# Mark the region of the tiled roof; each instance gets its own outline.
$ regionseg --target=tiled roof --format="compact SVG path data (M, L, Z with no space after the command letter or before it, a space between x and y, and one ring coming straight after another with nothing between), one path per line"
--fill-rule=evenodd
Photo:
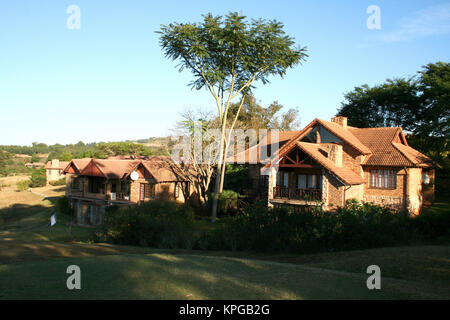
M140 164L144 166L158 182L180 181L170 168L170 158L166 157L160 157L156 156L145 159L147 160L127 159L94 159L90 158L80 159L74 159L71 161L82 175L99 175L109 179L123 179L129 176L131 172L137 169ZM92 172L90 164L96 167L95 174ZM68 165L64 171L68 170Z
M79 172L83 171L87 165L91 162L92 158L83 158L81 159L74 159L70 161L64 170L65 174L69 168L70 164L73 164Z
M278 148L280 148L293 138L299 131L278 131L278 139L274 136L272 131L268 131L267 135L261 139L259 143L225 160L228 163L267 163L269 160L271 150L267 151L268 147L268 143L272 143L269 148L275 148L275 143L278 142ZM278 141L272 141L272 139L276 140ZM260 154L262 150L262 155ZM251 158L256 156L256 158Z
M427 167L432 166L432 162L430 158L416 150L408 146L398 143L392 142L393 146L397 149L410 161L416 165L422 167Z
M173 163L169 157L159 156L155 156L148 160L141 160L142 163L158 182L173 182L175 181L186 180L181 178L181 173L172 165Z
M59 165L58 167L54 167L52 166L52 162L50 161L49 160L45 166L46 169L53 169L57 170L55 169L63 170L67 167L70 162L68 161L61 161L60 160Z
M334 164L334 162L329 159L327 153L320 144L301 142L297 142L296 145L313 159L326 169L333 174L340 180L345 184L350 185L354 185L361 184L364 182L361 176L352 170L346 167L339 167ZM286 150L285 153L290 151L291 150Z
M318 123L319 123L328 130L339 138L345 141L351 145L359 151L364 154L370 154L372 151L362 140L357 138L347 126L347 129L336 123L320 119L316 119Z
M92 161L107 179L121 179L128 173L134 170L140 162L139 160L117 160L97 159L93 159Z
M361 128L349 127L348 130L368 147L373 153L367 157L363 164L365 165L382 166L400 166L404 167L423 166L428 166L430 159L416 150L408 146L395 142L398 135L402 132L402 128L396 127L366 128Z

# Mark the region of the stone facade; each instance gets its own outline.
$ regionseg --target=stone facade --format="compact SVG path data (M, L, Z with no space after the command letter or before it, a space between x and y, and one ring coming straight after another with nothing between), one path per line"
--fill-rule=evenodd
M181 188L181 182L164 182L158 183L154 180L141 178L135 181L128 180L124 182L129 184L129 195L122 190L122 184L120 180L113 180L107 181L101 178L97 178L103 186L98 193L89 192L89 177L78 177L73 174L66 174L66 195L70 200L75 211L77 223L83 225L91 225L101 223L106 207L114 205L121 206L132 205L157 199L173 201L180 203L184 203L185 199L183 191ZM148 198L147 196L141 201L141 184L150 185L154 185L154 197ZM112 185L115 184L116 192L115 200L112 200ZM189 192L191 196L194 189L189 187ZM174 188L178 188L177 194ZM75 185L74 184L74 179L77 179Z
M300 201L291 197L292 192L296 194L309 191L300 189L299 175L315 175L320 176L321 182L320 190L322 207L326 210L332 210L345 205L346 201L354 199L387 207L397 211L405 210L416 215L420 213L424 204L431 204L434 200L435 172L432 166L423 163L403 165L401 161L412 161L411 154L421 154L403 143L398 150L406 148L407 155L402 154L393 160L393 151L385 151L384 147L376 149L379 163L393 163L393 165L375 165L367 161L373 154L367 152L358 144L358 140L352 135L348 140L343 139L345 132L333 141L329 136L325 142L320 136L312 140L306 135L312 128L305 130L305 140L300 136L297 141L303 141L292 149L286 149L278 162L279 166L273 166L269 171L268 202L270 207L275 204L310 205L309 201ZM320 144L319 156L325 157L332 162L337 173L342 167L351 175L357 174L359 182L346 183L330 170L325 168L323 163L315 161L312 155ZM336 117L331 120L346 130L353 130L348 127L346 118ZM294 159L296 147L308 157L312 157L312 162L299 162L305 156L297 156L297 163ZM391 143L393 147L405 140L398 128L387 128L397 130L397 136ZM249 170L251 179L255 180L259 179L256 166ZM377 172L382 172L382 177L371 185L371 179L378 179L371 176ZM304 148L307 143L312 147L309 155ZM385 137L392 137L392 130ZM289 162L284 162L283 157L287 158ZM371 135L366 130L364 134ZM372 141L378 137L371 137ZM276 182L279 176L281 181ZM263 166L263 170L269 170ZM277 193L273 192L276 187Z

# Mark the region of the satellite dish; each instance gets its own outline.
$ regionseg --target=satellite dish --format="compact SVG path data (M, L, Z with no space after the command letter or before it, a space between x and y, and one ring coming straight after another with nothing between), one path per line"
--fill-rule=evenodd
M139 179L139 175L138 172L134 171L133 171L130 176L133 181L135 181Z
M429 175L425 173L424 175L423 173L423 183L426 185L430 184L430 179Z

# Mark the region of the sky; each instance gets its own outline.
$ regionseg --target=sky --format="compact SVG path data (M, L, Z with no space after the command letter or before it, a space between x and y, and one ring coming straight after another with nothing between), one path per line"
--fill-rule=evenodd
M131 140L170 135L183 110L203 108L217 113L213 97L205 90L192 90L187 84L193 79L189 71L178 72L177 63L165 57L159 45L157 30L163 25L173 22L200 22L203 14L224 15L231 11L253 18L275 19L284 23L286 33L295 39L297 45L307 47L309 57L303 64L289 70L284 78L271 77L269 84L256 83L254 94L264 107L277 100L286 109L299 108L302 128L315 118L330 119L344 100L344 94L363 84L376 85L388 78L412 76L427 63L450 60L450 1L434 0L356 1L270 1L260 0L232 1L156 1L50 0L32 1L0 1L0 144L30 145L33 141L47 144ZM67 21L73 13L66 9L75 4L80 10L79 29L68 28ZM367 21L372 22L373 11L366 11L372 5L379 7L379 29L368 28Z

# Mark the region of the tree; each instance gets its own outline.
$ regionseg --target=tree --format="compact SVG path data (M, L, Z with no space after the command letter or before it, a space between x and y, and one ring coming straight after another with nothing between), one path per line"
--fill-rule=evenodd
M395 126L401 127L409 134L408 139L410 145L420 150L443 165L448 161L448 145L450 122L450 63L437 62L423 66L416 76L408 78L387 79L385 83L371 87L367 85L357 87L352 91L345 94L345 100L337 114L347 117L350 125L358 127L372 127Z
M218 197L223 187L223 179L225 171L224 158L227 153L229 139L226 135L227 128L233 129L246 96L251 90L256 81L260 81L264 84L269 82L268 78L273 75L285 76L287 68L292 68L307 57L305 48L294 48L293 39L285 34L282 23L275 21L267 21L260 19L247 22L246 17L236 13L229 13L225 17L208 14L203 16L203 22L198 24L192 23L183 24L177 23L162 26L160 30L160 44L167 58L179 61L179 71L189 69L195 78L190 84L192 88L199 90L205 88L211 93L217 106L221 135L219 143L219 161L217 165L216 180L212 214L212 222L216 220ZM228 128L228 114L231 103L236 98L240 99L239 106L235 117Z
M38 154L33 154L30 161L31 163L35 163L40 161L40 158Z
M267 107L263 107L252 94L248 94L248 95L240 110L235 126L244 130L251 129L265 129L294 130L299 127L299 113L298 109L291 108L287 112L279 114L283 107L283 106L276 101L275 101ZM239 109L239 103L234 103L230 105L229 116L234 119Z
M187 180L194 188L201 204L204 205L207 203L210 186L214 173L214 169L217 164L217 158L214 153L214 143L208 147L206 146L210 141L205 137L209 129L213 127L215 121L208 113L201 111L194 112L192 111L187 111L182 114L182 119L177 126L178 136L182 135L184 140L179 146L182 146L183 154L180 158L168 163L169 167L176 176L185 181ZM189 198L189 190L182 188L186 200ZM201 141L202 150L197 150L196 141Z
M7 166L11 164L12 162L12 155L6 151L0 150L0 176L6 176L8 173Z
M35 187L42 187L46 186L46 173L45 168L43 168L39 169L33 170L30 180L30 187L34 188Z
M371 87L367 85L357 87L352 91L345 94L345 100L337 114L348 117L350 125L362 127L399 126L415 135L423 137L431 136L440 137L448 137L450 125L450 63L439 62L426 65L416 76L408 78L387 79L385 83Z

